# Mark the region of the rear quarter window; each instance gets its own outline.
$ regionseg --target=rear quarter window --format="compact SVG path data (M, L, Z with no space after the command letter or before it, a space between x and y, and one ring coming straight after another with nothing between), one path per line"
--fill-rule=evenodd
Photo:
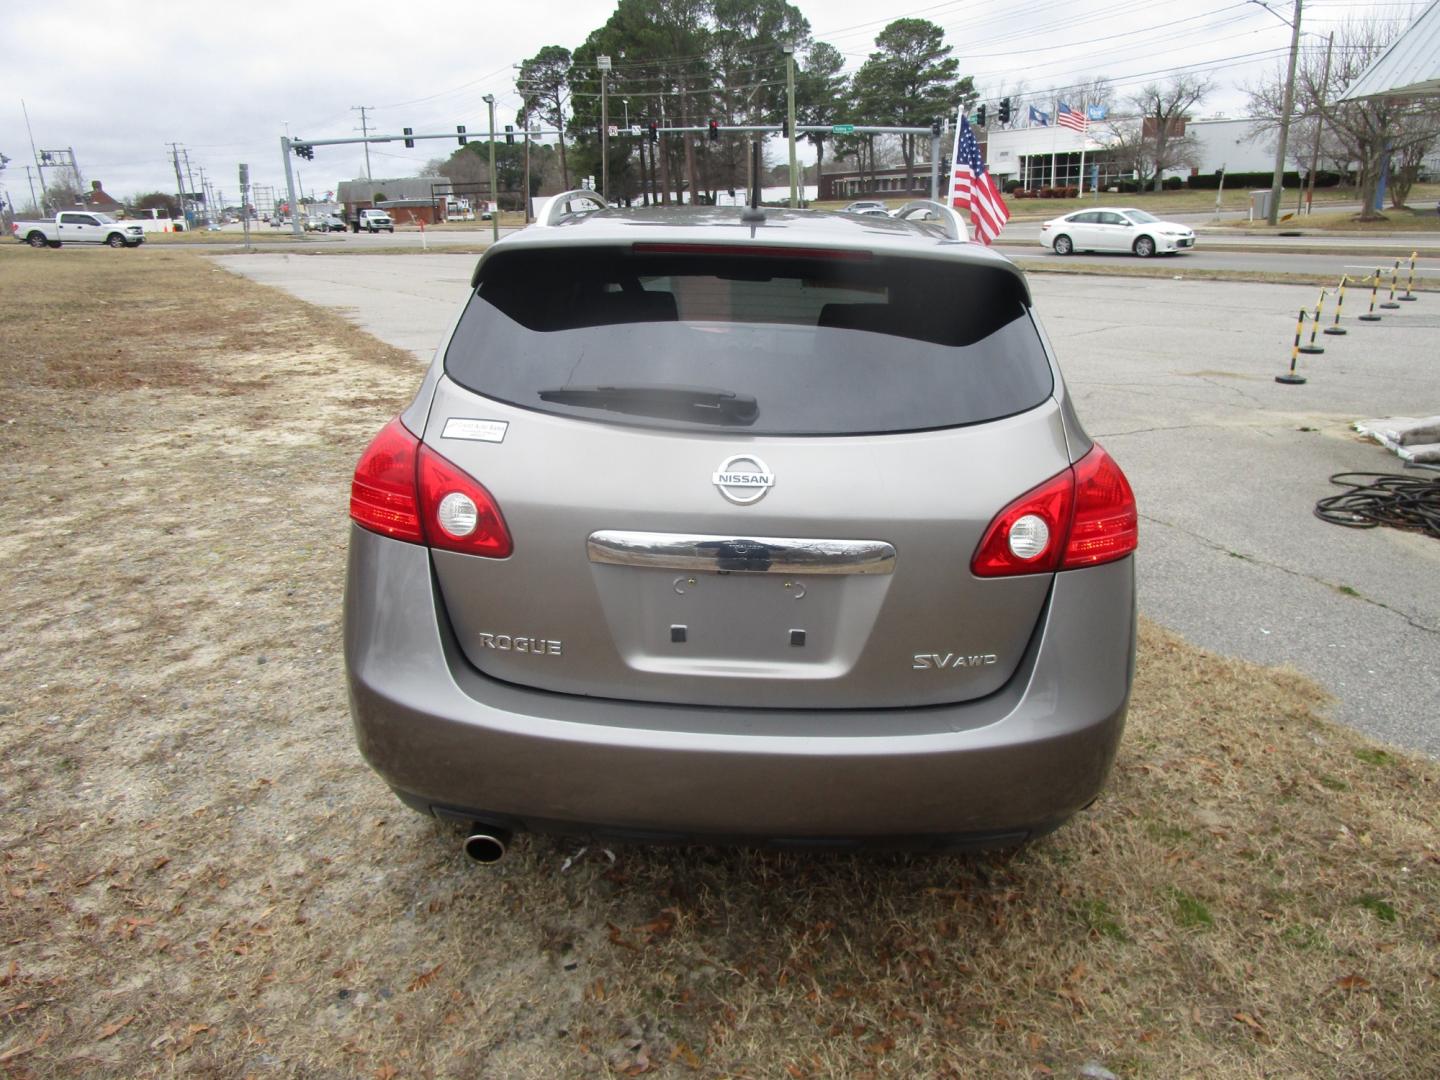
M687 252L677 245L636 246L640 248L551 248L498 252L488 260L446 352L445 369L455 382L479 394L522 407L600 422L689 429L740 428L757 435L828 435L901 432L974 424L1015 414L1040 405L1053 391L1051 372L1020 279L1006 268L955 261L838 252L762 253ZM754 400L752 409L711 409L703 420L669 406L693 389L700 404L718 392Z

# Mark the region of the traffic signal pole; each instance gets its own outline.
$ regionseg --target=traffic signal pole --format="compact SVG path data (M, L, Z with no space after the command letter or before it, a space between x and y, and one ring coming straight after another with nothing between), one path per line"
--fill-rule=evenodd
M297 212L298 206L294 173L291 157L292 140L283 135L280 140L287 185L292 231L296 237L303 237L303 229Z

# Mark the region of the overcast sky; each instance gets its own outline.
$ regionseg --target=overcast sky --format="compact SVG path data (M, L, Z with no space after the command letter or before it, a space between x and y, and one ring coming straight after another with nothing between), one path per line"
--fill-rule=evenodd
M355 0L337 7L255 0L240 6L183 4L158 0L43 0L7 5L0 85L0 151L12 159L0 182L18 205L30 201L24 165L35 165L21 104L24 99L36 148L73 148L85 182L97 179L116 197L176 188L168 143L178 142L233 203L237 199L236 163L249 162L253 182L284 186L279 136L326 138L359 133L358 105L372 106L372 131L486 129L484 94L497 97L497 124L513 123L517 106L513 66L549 43L573 48L610 16L614 0L530 0L520 3L398 5ZM1244 115L1243 85L1272 68L1289 44L1289 26L1252 0L951 0L798 0L816 37L840 48L852 70L862 64L879 30L894 18L917 15L942 26L964 73L992 100L1022 80L1033 92L1103 74L1113 79L1120 95L1181 65L1204 65L1221 84L1200 114ZM1407 21L1425 6L1408 0L1306 0L1302 26L1323 35L1348 16L1372 13ZM364 176L364 156L358 147L318 148L314 162L299 162L305 190L324 194L344 178ZM425 161L453 150L454 142L431 142L407 151L399 143L371 148L374 177L415 176ZM643 105L631 102L631 121L643 120ZM1288 19L1290 0L1269 0Z

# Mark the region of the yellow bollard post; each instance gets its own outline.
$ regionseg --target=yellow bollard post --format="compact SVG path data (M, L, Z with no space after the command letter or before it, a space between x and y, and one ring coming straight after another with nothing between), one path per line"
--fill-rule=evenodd
M1372 287L1371 291L1370 306L1368 312L1358 316L1359 321L1374 322L1381 321L1382 316L1375 313L1376 295L1380 278L1381 270L1377 267L1370 279Z
M1391 274L1389 294L1389 298L1386 302L1382 302L1379 306L1386 309L1398 309L1400 305L1396 301L1395 293L1400 263L1400 260L1396 259Z
M1409 262L1409 271L1407 284L1405 294L1397 298L1401 301L1415 301L1419 298L1412 294L1416 258L1418 253L1412 250Z
M1299 352L1309 354L1320 354L1324 352L1324 348L1316 344L1316 337L1321 321L1324 301L1326 296L1326 289L1321 288L1312 323L1311 333L1307 344L1299 348Z
M1275 381L1284 384L1302 384L1307 381L1304 377L1299 375L1296 370L1304 322L1306 317L1306 309L1301 307L1298 315L1294 343L1292 349L1289 370L1275 377Z
M1323 331L1326 335L1337 336L1343 336L1347 334L1347 330L1339 326L1343 304L1345 286L1348 280L1348 275L1342 275L1338 287L1337 305L1333 324Z

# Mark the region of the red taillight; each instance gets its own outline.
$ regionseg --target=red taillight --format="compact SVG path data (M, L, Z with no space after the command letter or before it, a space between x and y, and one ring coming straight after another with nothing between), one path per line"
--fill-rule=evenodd
M1138 538L1137 517L1133 492L1118 465L1097 445L1080 461L1011 503L989 524L972 560L971 571L981 578L1050 572L1096 565L1118 559L1136 550Z
M386 425L362 455L352 483L350 510L352 520L368 530L411 543L428 543L431 547L501 559L512 554L513 544L496 502L486 489L457 466L423 444L396 418Z
M419 543L424 539L418 513L416 494L416 462L419 440L405 428L398 417L384 427L367 448L356 467L350 499L350 516L362 527L396 539Z
M495 500L484 487L452 463L426 446L421 446L419 465L420 499L428 542L431 547L494 558L507 558L513 550L512 541Z
M1063 568L1076 568L1112 561L1136 551L1138 543L1138 520L1134 494L1124 474L1112 458L1097 445L1075 465L1076 487L1074 516L1063 561Z

